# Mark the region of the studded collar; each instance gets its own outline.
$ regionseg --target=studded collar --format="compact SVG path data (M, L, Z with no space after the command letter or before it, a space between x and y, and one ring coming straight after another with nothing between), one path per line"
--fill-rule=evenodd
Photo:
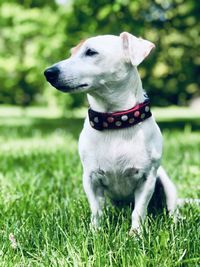
M128 110L116 112L108 113L103 113L95 111L90 108L88 110L89 119L91 127L95 129L100 131L108 129L118 129L130 127L135 125L139 123L152 116L152 114L150 110L150 103L149 99L147 99L142 103L138 104L132 108Z

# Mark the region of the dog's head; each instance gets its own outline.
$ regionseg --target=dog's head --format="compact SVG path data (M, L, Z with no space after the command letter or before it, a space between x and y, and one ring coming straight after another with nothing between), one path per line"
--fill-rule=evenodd
M47 80L51 85L64 92L79 92L83 91L88 92L92 90L97 90L104 85L112 83L118 83L125 80L130 68L134 68L139 65L150 52L155 45L149 41L134 36L124 31L120 36L106 35L93 37L81 42L75 47L71 49L71 57L65 60L61 61L46 69L44 73Z

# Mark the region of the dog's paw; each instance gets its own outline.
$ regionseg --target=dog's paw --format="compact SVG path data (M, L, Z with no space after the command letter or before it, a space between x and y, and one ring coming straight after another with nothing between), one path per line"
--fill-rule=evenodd
M95 225L91 223L90 223L89 227L91 232L93 233L97 233L101 228L99 225Z
M180 213L179 209L177 209L171 214L168 215L172 218L172 219L175 224L176 224L180 221L184 220L186 217L187 216L182 216L184 215Z
M129 232L129 236L134 237L139 237L141 233L141 229L138 225L138 227L131 227L130 231Z
M90 228L93 232L94 232L98 231L101 227L100 226L100 218L97 216L92 215L91 217Z

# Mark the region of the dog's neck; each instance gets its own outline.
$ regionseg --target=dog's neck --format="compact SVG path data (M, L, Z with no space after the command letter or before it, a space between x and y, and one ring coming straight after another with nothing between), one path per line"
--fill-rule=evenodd
M102 88L87 94L89 104L92 109L99 112L114 112L118 111L127 110L135 106L136 104L144 102L145 98L141 80L137 71L137 69L133 69L127 74L123 82L117 84L117 89L116 84L102 85Z

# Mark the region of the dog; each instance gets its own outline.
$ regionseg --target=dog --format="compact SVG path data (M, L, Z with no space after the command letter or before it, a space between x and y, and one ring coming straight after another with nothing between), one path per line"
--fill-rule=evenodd
M152 42L135 36L127 32L123 32L119 36L109 35L96 36L80 42L76 47L72 48L70 57L53 65L45 70L44 74L48 82L57 89L65 93L86 92L90 107L79 139L79 152L83 168L83 186L88 199L91 211L91 223L94 228L99 228L102 216L106 198L110 198L113 203L122 202L135 202L131 217L132 220L130 234L141 231L141 225L144 221L147 213L148 206L153 196L157 194L155 189L158 182L162 187L166 202L166 208L171 216L175 213L177 202L176 188L161 165L162 151L162 136L159 128L150 110L150 104L142 85L137 67L149 54L155 46Z

